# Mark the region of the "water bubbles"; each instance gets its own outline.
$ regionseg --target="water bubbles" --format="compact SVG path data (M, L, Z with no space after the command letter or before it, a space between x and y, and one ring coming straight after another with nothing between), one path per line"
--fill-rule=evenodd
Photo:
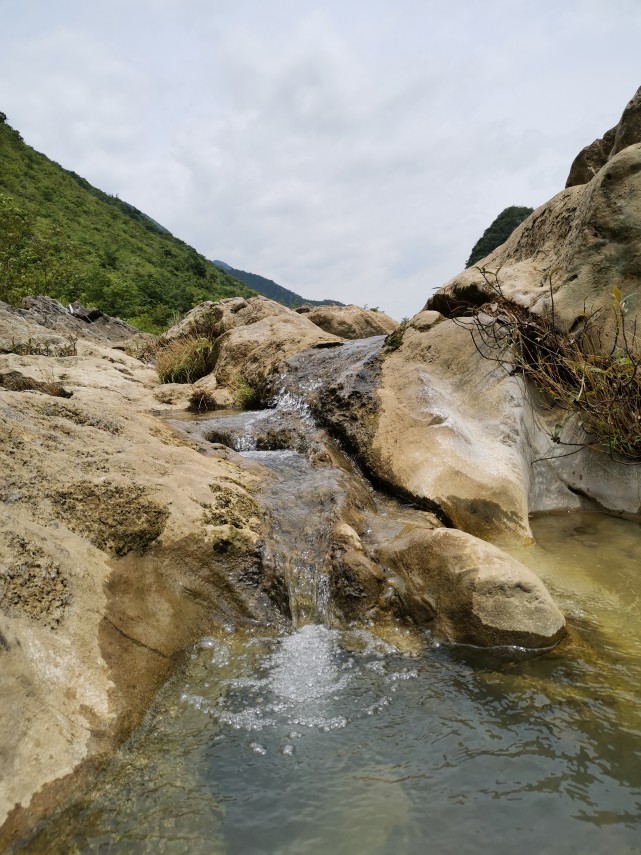
M266 755L267 751L266 747L260 743L256 742L251 742L249 746L253 753L260 755Z
M281 750L281 754L285 756L292 756L294 753L294 746L290 744L287 744L283 746Z
M403 668L399 671L390 673L387 677L387 682L395 682L397 681L414 679L418 677L418 671L414 669Z

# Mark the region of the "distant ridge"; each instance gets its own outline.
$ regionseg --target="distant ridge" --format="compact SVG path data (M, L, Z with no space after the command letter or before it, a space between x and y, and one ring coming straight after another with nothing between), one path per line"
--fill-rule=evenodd
M256 293L221 269L149 216L124 200L101 191L80 175L59 165L25 143L20 134L8 124L6 114L0 113L0 300L18 305L25 296L48 295L66 304L77 301L128 321L136 327L151 332L160 332L172 323L175 316L186 312L199 302L236 296L251 297Z
M243 283L248 287L269 298L292 308L305 304L309 305L320 306L332 305L341 306L346 305L338 301L326 299L322 301L307 299L267 278L253 273L234 268L222 260L214 260L213 264L224 272Z

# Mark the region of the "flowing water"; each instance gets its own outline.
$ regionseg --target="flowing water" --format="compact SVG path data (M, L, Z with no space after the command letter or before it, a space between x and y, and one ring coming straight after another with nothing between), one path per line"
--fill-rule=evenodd
M383 639L371 629L336 629L317 622L327 613L323 531L305 535L304 517L331 503L326 481L315 483L300 454L292 451L258 452L250 449L245 454L273 467L276 477L266 497L283 544L289 539L289 586L302 594L292 633L230 627L200 642L183 669L165 686L142 726L118 754L91 794L50 824L24 851L32 853L269 853L357 855L361 853L609 853L641 852L641 533L636 523L590 514L549 515L533 521L537 545L517 550L517 557L539 572L568 616L572 637L551 653L530 658L514 651L483 651L436 644L426 634L418 644L401 630ZM288 509L287 519L278 518L279 495Z

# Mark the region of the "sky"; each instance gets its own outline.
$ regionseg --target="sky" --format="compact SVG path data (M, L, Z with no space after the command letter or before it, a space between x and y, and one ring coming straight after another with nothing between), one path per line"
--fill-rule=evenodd
M30 145L102 189L138 207L204 255L272 279L306 297L379 307L398 319L418 312L431 293L462 269L474 243L500 211L509 205L539 206L564 187L571 162L580 149L614 125L641 82L641 0L215 0L0 0L0 109Z

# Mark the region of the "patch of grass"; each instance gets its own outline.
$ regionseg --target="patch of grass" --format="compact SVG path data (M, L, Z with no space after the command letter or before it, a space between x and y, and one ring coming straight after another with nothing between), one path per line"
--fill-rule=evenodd
M55 397L68 398L72 397L73 393L67 390L54 378L53 374L43 373L43 380L38 380L27 376L15 371L10 371L0 375L0 388L16 392L35 391Z
M261 399L259 390L252 386L243 378L239 377L233 387L233 390L238 407L243 410L247 410L258 409L261 404Z
M392 352L397 350L401 345L403 340L404 334L409 322L409 318L403 318L403 319L397 328L387 335L384 342L384 347L387 352Z
M196 389L190 397L188 409L195 412L204 412L218 409L218 405L214 396L213 393L206 389Z
M206 338L194 336L187 336L172 341L156 354L156 367L161 383L191 383L211 372L215 363L214 345Z
M25 342L16 342L12 338L11 352L20 355L36 355L56 357L77 356L77 342L78 338L75 336L66 336L66 344L55 345L48 342L36 341L30 338Z

